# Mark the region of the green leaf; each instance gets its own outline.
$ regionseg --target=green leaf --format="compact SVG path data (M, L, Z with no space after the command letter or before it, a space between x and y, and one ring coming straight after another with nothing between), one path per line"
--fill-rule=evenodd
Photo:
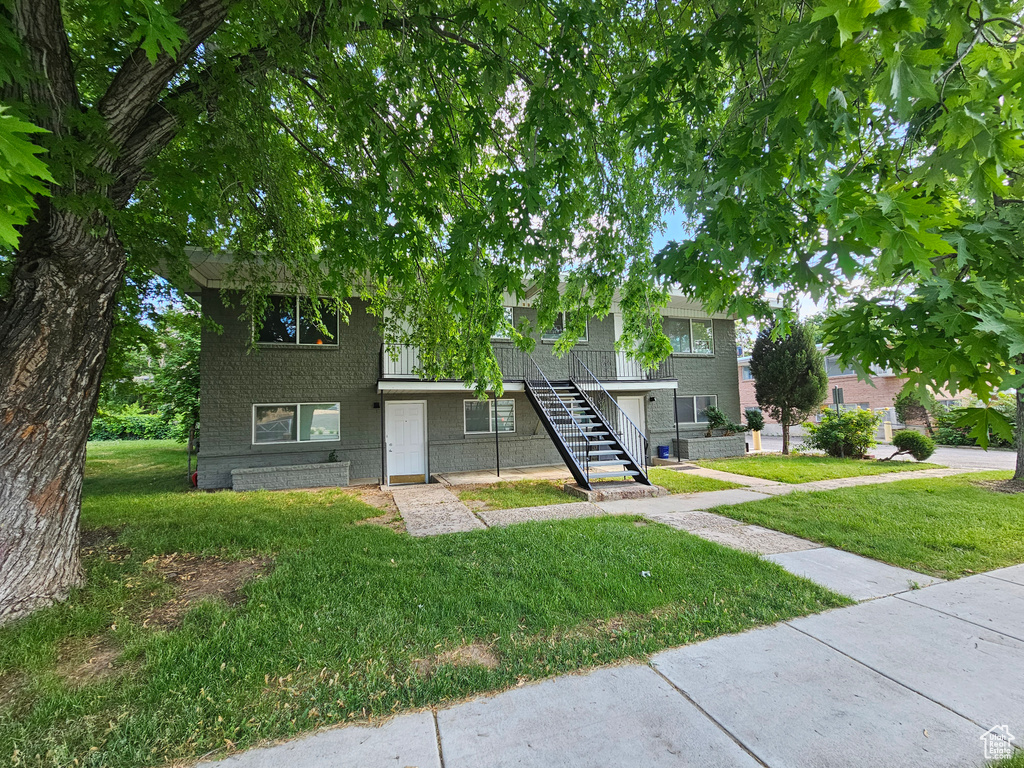
M1013 441L1013 425L998 411L992 408L982 407L957 409L958 419L954 422L956 427L970 427L969 436L976 440L977 444L983 448L987 448L990 441L990 436L994 434L1008 441Z

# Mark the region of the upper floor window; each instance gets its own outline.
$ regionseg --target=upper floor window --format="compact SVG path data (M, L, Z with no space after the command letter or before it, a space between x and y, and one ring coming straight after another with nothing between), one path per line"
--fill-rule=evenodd
M826 372L828 377L855 375L858 372L851 366L844 366L840 365L838 357L831 356L826 358Z
M338 346L339 315L336 309L321 301L319 309L321 321L330 335L324 333L316 323L312 305L309 300L295 296L270 296L263 323L257 334L257 343L282 344L318 345Z
M671 343L674 354L693 354L710 355L714 354L714 344L713 321L711 320L666 317L663 324L664 330Z
M554 342L563 334L565 327L565 312L560 312L557 316L553 327L543 332L541 336L542 341ZM585 323L583 336L578 341L583 342L588 342L588 325Z
M492 336L492 340L511 340L512 329L514 328L514 312L513 307L503 307L503 317L501 325Z
M753 380L754 378L750 366L744 366L741 368L742 380Z

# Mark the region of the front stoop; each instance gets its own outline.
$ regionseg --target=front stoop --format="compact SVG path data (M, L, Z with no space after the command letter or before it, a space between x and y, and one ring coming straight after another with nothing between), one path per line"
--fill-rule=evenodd
M660 497L670 495L666 488L655 485L645 485L632 481L623 482L597 482L593 490L587 490L575 483L566 483L562 489L569 494L593 503L620 500Z

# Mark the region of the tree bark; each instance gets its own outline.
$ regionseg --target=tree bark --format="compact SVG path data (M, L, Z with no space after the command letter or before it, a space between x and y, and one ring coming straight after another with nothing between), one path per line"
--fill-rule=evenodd
M1014 480L1024 481L1024 389L1018 388L1016 391L1016 420L1015 431L1016 457L1015 472L1013 476Z
M789 455L790 431L790 426L786 421L782 425L782 435L783 439L782 450L782 455Z
M63 599L83 580L79 548L79 510L87 438L95 410L116 307L116 294L125 270L125 251L109 227L100 236L71 214L55 213L46 205L22 239L8 295L0 304L0 477L0 625Z

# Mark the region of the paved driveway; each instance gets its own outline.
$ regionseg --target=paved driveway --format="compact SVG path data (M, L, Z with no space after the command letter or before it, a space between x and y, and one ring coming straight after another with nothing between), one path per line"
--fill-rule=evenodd
M1016 454L1009 450L995 450L985 451L977 448L963 447L939 446L933 456L929 461L951 467L960 468L986 468L1002 470L1014 470ZM769 451L782 451L782 437L762 436L762 449ZM877 456L886 456L893 450L884 445L879 445L873 450ZM803 441L803 437L794 437L791 441L793 445L800 445Z

